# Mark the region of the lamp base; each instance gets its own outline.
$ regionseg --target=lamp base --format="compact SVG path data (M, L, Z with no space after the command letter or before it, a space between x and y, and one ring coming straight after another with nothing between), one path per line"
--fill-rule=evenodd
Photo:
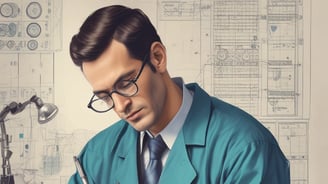
M15 183L14 180L14 176L13 175L5 176L1 175L0 184L14 184Z

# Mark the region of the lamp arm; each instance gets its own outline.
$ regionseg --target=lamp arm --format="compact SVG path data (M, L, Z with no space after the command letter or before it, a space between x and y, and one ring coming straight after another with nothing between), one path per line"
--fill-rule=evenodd
M1 183L6 183L7 180L14 184L13 177L11 171L10 161L9 161L12 154L12 152L9 148L9 144L10 142L9 137L6 131L5 123L5 119L6 117L9 113L14 114L16 114L22 112L25 108L31 101L32 100L28 100L27 102L21 103L12 102L8 105L4 107L4 108L0 113L0 121L1 137L0 142L1 140L1 148L2 166L2 170L3 172L1 176Z
M0 115L0 121L4 121L5 117L9 114L7 113L10 113L10 108L8 104L1 112Z
M9 148L9 141L8 136L6 132L5 124L4 120L11 110L10 105L8 105L4 107L0 114L0 119L1 137L1 148L2 164L2 168L3 172L2 174L3 176L7 176L11 174L11 170L9 160L8 158L7 160L6 153L10 153Z
M23 111L27 105L31 103L31 100L36 96L34 96L29 100L28 100L22 103L12 102L8 105L4 107L5 108L1 111L0 116L0 121L4 120L6 116L10 113L13 114L17 114Z
M2 164L3 176L7 176L11 175L11 168L9 160L11 156L12 152L12 151L9 150L9 137L7 133L6 132L5 124L3 120L0 121L1 133L1 148Z

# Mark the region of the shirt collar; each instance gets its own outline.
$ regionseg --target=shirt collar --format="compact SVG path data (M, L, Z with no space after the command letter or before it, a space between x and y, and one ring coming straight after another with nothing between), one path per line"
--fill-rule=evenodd
M177 113L174 117L164 129L159 133L170 150L172 150L171 149L176 138L184 123L191 106L193 98L193 93L186 88L183 80L181 77L172 78L172 79L181 89L182 87L183 96L182 103ZM145 136L145 131L140 132L140 139L143 140L144 134ZM140 141L141 145L141 149L142 148L142 144L143 142L144 141ZM147 133L152 137L152 136L148 131Z

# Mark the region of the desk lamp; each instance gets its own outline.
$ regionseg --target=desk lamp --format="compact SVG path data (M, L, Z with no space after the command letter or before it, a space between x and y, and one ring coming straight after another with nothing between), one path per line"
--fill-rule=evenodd
M38 122L41 124L47 123L48 121L52 120L57 113L58 109L56 105L48 103L42 103L44 102L40 98L35 95L25 102L22 103L12 102L8 105L4 107L4 108L0 113L0 117L1 139L0 137L1 145L2 167L3 172L1 175L0 180L0 184L14 184L14 178L11 172L11 168L9 160L13 152L9 149L9 143L10 143L8 134L6 132L5 124L5 120L6 116L10 113L14 115L19 113L23 111L27 105L28 105L33 102L36 106L38 111Z

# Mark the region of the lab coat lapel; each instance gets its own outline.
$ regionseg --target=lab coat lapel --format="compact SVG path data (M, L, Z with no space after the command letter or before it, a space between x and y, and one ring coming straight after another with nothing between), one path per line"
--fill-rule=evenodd
M195 145L196 146L205 146L207 133L207 130L210 119L211 107L211 100L209 95L196 84L190 84L186 86L188 89L193 91L194 92L194 96L192 105L190 110L187 116L183 129L185 144L191 146Z
M138 183L138 165L137 156L138 148L137 150L139 139L139 133L129 126L127 135L119 146L118 150L118 154L119 166L116 173L116 178L115 183L118 184L131 184Z
M192 183L192 182L196 176L196 173L188 157L188 155L182 133L180 133L175 142L170 153L167 161L161 176L160 179L159 183L163 184L170 183L188 184Z
M201 155L190 155L191 150L196 147L199 149L206 146L206 137L208 125L211 109L211 105L210 98L207 93L202 90L198 85L194 84L186 86L194 92L193 104L187 117L183 127L178 136L172 148L165 166L160 179L160 183L169 183L190 184L197 177L197 173L192 164L193 159L201 159Z

